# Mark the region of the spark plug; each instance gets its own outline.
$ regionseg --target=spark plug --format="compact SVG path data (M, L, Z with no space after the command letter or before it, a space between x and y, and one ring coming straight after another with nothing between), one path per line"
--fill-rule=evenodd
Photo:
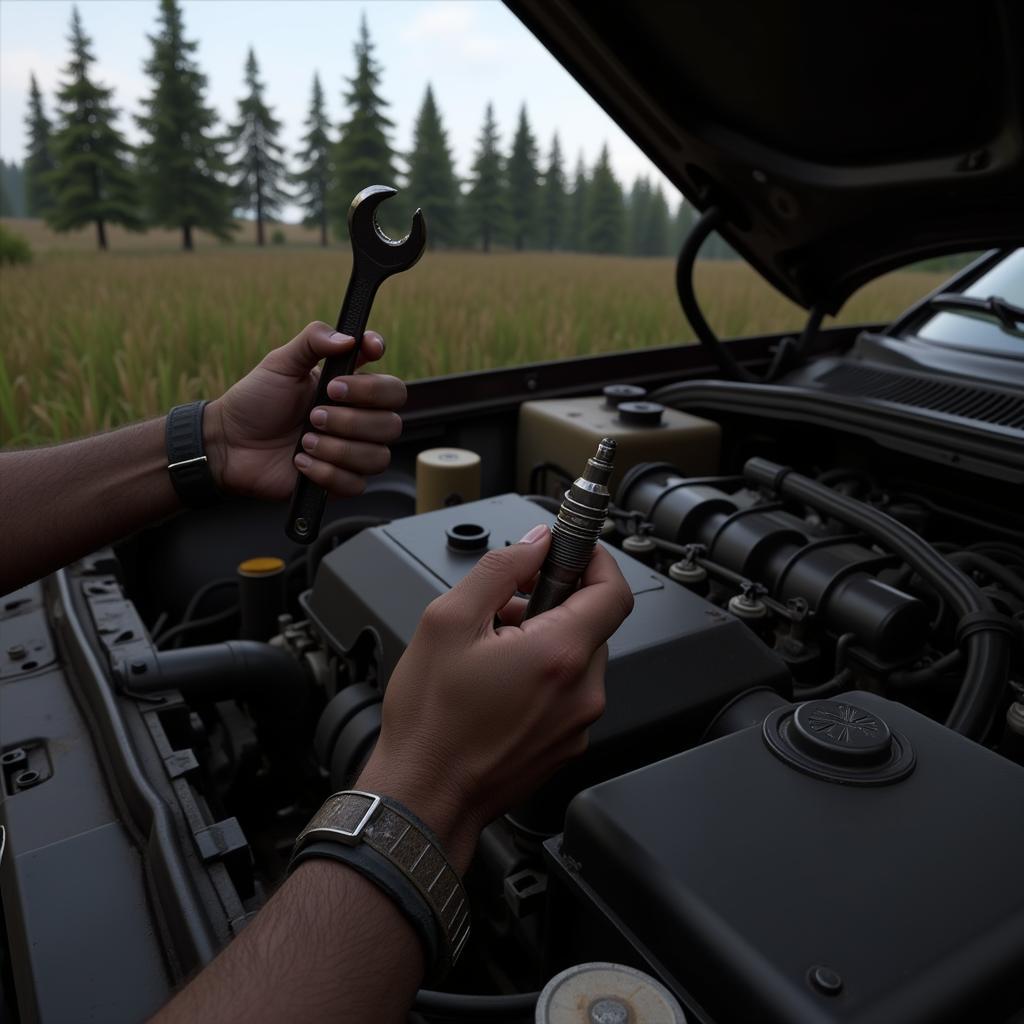
M607 484L612 473L616 443L611 437L600 440L595 456L589 459L583 475L576 479L564 495L556 521L551 530L551 545L541 569L524 617L524 621L560 604L577 588L579 581L589 562L604 524L610 500Z

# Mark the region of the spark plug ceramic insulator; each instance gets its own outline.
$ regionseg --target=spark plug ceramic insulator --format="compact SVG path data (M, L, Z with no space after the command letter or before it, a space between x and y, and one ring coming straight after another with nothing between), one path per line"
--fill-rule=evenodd
M564 496L552 533L551 546L541 569L524 617L528 619L560 604L577 588L579 581L589 562L605 521L610 501L608 482L613 470L616 441L605 437L599 443L596 454L589 459L583 475L576 479Z

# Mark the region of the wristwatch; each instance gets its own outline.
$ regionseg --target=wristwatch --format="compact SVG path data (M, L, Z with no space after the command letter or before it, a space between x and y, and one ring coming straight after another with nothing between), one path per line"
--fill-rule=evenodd
M206 401L196 401L174 407L166 418L165 438L168 463L168 472L175 490L183 504L192 507L205 507L217 501L220 496L211 473L203 444L202 421Z
M471 931L468 899L460 877L448 861L435 835L411 811L392 799L364 791L348 790L330 795L296 840L289 871L310 857L327 857L350 865L389 894L416 929L425 947L429 975L433 978L441 977L458 959Z

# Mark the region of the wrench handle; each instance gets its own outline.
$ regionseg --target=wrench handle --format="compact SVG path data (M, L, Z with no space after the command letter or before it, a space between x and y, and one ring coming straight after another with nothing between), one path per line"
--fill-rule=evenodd
M362 273L354 266L338 318L336 330L355 338L355 346L345 355L327 358L323 366L315 397L309 408L296 445L295 455L303 451L301 440L304 433L316 429L309 421L309 414L315 407L324 405L341 406L346 403L332 400L327 396L327 385L334 377L351 375L355 371L365 331L376 292L383 278ZM326 489L316 484L302 473L298 473L292 497L286 529L287 536L298 544L310 544L318 537L328 495Z

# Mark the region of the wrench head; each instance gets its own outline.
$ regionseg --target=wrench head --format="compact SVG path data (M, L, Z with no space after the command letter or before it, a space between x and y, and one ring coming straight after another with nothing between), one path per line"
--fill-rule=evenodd
M426 246L426 225L421 209L415 211L409 233L402 239L392 239L381 230L376 217L376 211L382 202L398 193L393 187L377 185L364 188L354 198L348 210L348 227L355 260L368 259L381 268L391 273L405 270L413 266L421 256Z

